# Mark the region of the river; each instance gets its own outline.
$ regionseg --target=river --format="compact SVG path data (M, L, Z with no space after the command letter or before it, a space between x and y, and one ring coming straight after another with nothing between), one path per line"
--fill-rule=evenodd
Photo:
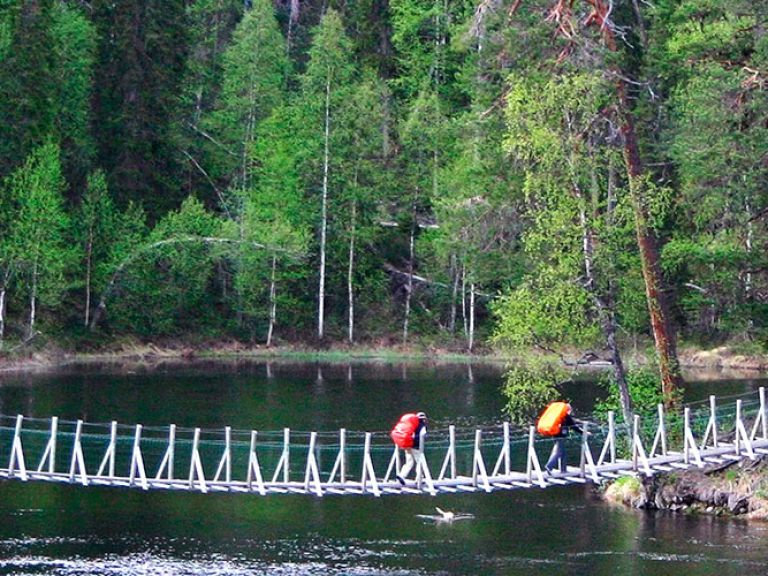
M768 574L768 525L730 519L630 510L606 504L596 498L591 487L565 487L432 497L270 496L157 492L0 481L0 574L101 575L521 575L684 575ZM501 367L490 365L356 363L350 366L243 361L153 365L69 366L53 372L7 374L0 377L0 413L90 421L214 428L322 430L387 430L404 410L425 410L433 427L482 425L502 421ZM689 382L685 399L698 400L712 393L731 395L753 390L764 380L719 378ZM584 380L565 390L577 410L587 410L602 392L594 383ZM437 507L474 516L448 524L425 520Z

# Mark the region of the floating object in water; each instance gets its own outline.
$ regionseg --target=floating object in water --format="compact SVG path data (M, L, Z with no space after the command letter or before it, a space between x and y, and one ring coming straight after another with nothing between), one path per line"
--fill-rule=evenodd
M424 519L422 520L438 523L452 523L455 521L473 519L474 515L466 513L457 513L450 511L445 511L436 506L437 515L417 515L417 517Z

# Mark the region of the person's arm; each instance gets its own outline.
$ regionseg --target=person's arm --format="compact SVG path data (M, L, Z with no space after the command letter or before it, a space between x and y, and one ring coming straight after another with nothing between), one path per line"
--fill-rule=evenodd
M418 450L423 451L425 444L425 438L427 431L427 427L422 425L417 432L417 436L415 444Z
M569 430L574 430L580 434L583 434L583 430L577 421L568 413L564 421L564 426Z

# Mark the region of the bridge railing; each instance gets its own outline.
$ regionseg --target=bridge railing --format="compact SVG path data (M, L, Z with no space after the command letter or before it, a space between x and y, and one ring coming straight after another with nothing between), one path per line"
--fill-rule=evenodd
M393 478L402 463L404 453L394 448L386 432L299 432L286 429L279 431L208 430L197 428L128 426L114 422L106 424L19 417L0 416L0 477L129 487L207 491L238 491L264 494L296 492L320 495L337 492L381 494L390 491L488 490L535 484L545 486L557 481L543 473L541 463L548 455L553 440L539 437L532 426L527 431L510 427L509 423L485 429L463 430L431 430L423 459L416 468L416 483L402 489ZM686 465L703 465L703 455L718 451L723 454L755 456L755 442L768 442L768 416L764 388L756 394L719 403L713 396L705 402L688 405L678 414L667 415L660 405L655 415L635 419L629 426L617 422L611 412L605 425L585 424L585 433L566 439L573 466L560 477L568 479L594 480L618 470L649 474L666 463L679 461Z

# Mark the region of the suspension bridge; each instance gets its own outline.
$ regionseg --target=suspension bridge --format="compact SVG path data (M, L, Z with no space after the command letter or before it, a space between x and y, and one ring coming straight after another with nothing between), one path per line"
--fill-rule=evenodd
M752 394L689 404L678 412L668 414L660 404L654 417L637 417L628 425L617 423L613 413L608 413L606 425L583 423L583 433L567 438L566 451L575 464L560 472L546 473L541 464L552 448L552 439L539 437L532 425L528 430L514 428L507 423L489 428L430 430L423 458L417 461L415 478L402 487L395 477L404 454L393 446L387 432L298 432L287 429L279 431L205 430L198 428L128 426L114 422L104 424L0 415L0 479L28 482L42 481L86 486L107 486L148 490L172 490L210 493L341 495L384 495L489 492L603 481L626 475L649 475L768 454L768 411L764 387Z

